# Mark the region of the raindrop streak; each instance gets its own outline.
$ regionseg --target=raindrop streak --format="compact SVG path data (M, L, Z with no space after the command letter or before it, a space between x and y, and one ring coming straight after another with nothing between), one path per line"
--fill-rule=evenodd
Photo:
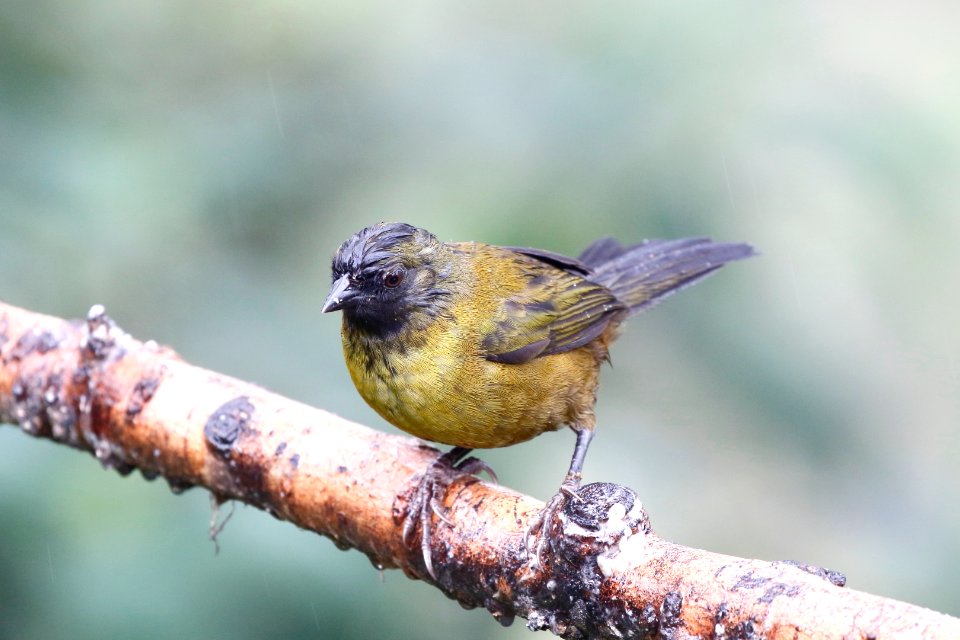
M268 85L274 110L277 127L281 138L285 140L285 133L280 114L279 106L272 76L272 72L268 70L267 73Z

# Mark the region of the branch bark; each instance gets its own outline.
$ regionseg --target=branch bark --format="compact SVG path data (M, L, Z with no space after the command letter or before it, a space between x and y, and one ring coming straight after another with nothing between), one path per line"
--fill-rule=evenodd
M409 549L402 543L402 517L410 489L437 453L411 439L383 434L269 392L259 387L187 364L169 349L128 337L95 305L85 322L69 322L0 303L0 421L18 425L26 433L92 452L104 466L126 475L137 468L148 480L161 476L178 492L192 486L205 486L221 501L240 500L365 553L377 567L402 569L409 577L429 581L419 548ZM673 544L654 535L639 501L629 489L601 483L584 488L586 502L572 505L551 524L544 562L536 567L523 551L523 533L543 502L472 478L454 481L443 500L452 526L436 521L432 552L438 588L467 607L485 607L504 625L521 615L531 629L549 629L562 637L662 638L960 638L960 620L909 604L842 588L841 575L800 564L735 558Z

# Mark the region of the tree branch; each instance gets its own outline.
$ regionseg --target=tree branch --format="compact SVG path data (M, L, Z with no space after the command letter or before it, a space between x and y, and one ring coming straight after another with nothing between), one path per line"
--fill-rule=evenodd
M148 480L162 475L176 491L201 484L221 501L238 499L333 539L338 546L360 549L378 567L398 567L411 577L429 581L419 549L407 549L402 542L402 517L410 489L437 452L410 439L380 433L271 393L256 386L189 365L168 349L127 336L95 305L84 323L72 323L0 303L0 422L17 423L24 432L92 452L104 465L125 475L138 468ZM563 637L865 638L960 638L960 620L919 607L843 588L839 574L793 563L741 559L675 545L652 534L644 511L630 490L606 483L585 487L586 502L573 505L552 523L542 567L534 568L523 552L523 532L544 504L529 497L470 478L453 482L444 500L452 526L436 521L432 555L440 589L466 606L488 608L504 625L521 615L533 629L549 629Z

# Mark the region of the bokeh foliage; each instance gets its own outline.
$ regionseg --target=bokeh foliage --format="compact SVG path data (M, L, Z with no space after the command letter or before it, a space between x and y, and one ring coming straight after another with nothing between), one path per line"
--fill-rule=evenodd
M338 319L319 315L332 251L348 234L371 222L392 218L428 227L443 239L472 239L575 253L593 237L707 236L754 242L764 256L736 266L629 324L603 377L597 438L586 466L586 479L617 481L638 489L660 534L687 544L750 557L800 560L846 571L851 586L960 615L960 286L960 180L960 56L954 3L704 2L525 3L217 2L206 0L8 0L0 4L0 300L73 318L100 302L128 332L169 344L189 360L388 430L352 390L339 354ZM93 459L2 427L0 436L0 638L205 638L318 637L468 638L526 637L521 623L505 632L482 612L466 613L429 588L389 571L381 577L361 556L243 506L222 536L219 557L206 539L209 503L200 490L173 497L164 485L103 472ZM508 485L546 498L565 471L574 438L565 431L484 455Z

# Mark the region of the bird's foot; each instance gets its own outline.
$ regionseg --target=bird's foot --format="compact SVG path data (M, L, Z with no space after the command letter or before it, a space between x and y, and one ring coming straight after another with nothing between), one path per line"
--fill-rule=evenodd
M524 535L524 547L534 566L542 566L543 552L547 543L551 525L557 513L563 509L569 499L580 503L584 500L577 494L581 481L581 475L577 473L567 475L556 494L552 497L530 525Z
M420 531L420 546L427 571L432 578L437 580L431 559L432 519L433 515L449 526L453 525L445 513L445 509L438 499L442 499L449 487L456 478L464 475L473 476L485 471L495 483L498 477L489 465L476 457L466 457L471 450L461 447L455 447L449 451L441 455L427 468L413 492L406 510L403 528L403 542L410 548L415 546L418 524Z

